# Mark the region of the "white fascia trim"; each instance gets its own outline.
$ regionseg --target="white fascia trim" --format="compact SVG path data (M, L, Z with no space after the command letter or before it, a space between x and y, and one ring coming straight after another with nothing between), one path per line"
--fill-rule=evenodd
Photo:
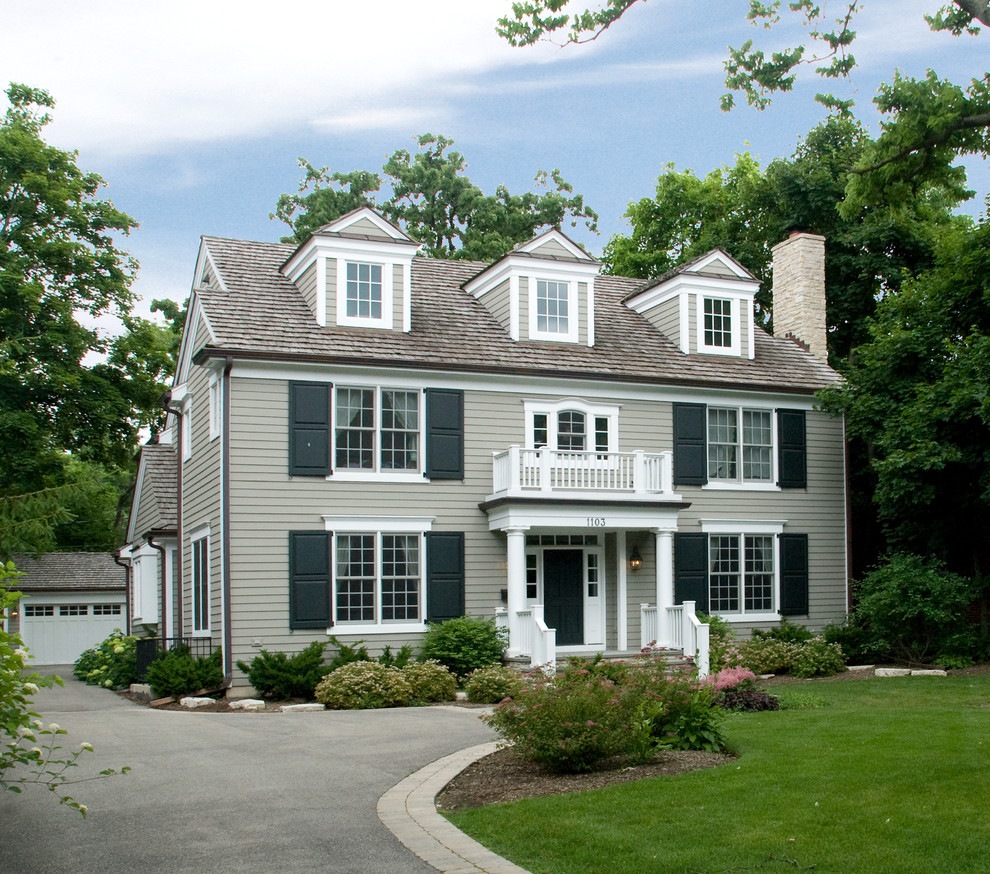
M371 207L364 206L356 209L327 224L327 229L337 233L341 233L361 220L369 220L396 242L412 242L409 237L385 219Z
M228 289L205 242L201 240L200 250L197 259L194 276L191 286L194 289L202 286L201 279L205 267L209 265L211 272L215 276L220 289L226 292Z
M195 351L194 346L200 321L205 325L211 343L217 343L217 337L206 314L203 310L197 292L193 290L190 300L186 321L184 326L176 371L173 381L173 400L175 387L183 384L187 381L193 355Z
M422 534L430 531L436 516L387 516L323 515L325 530L329 532L350 533L356 532L361 533L378 532L389 533L417 533Z
M133 543L136 537L135 524L139 505L142 495L143 485L143 481L146 471L146 461L144 453L142 451L139 461L139 468L137 473L135 487L132 499L125 542L129 544Z
M210 536L211 532L211 526L208 521L188 530L188 538L191 543L205 538Z
M707 277L701 277L688 272L677 275L662 283L651 288L646 289L632 299L626 301L626 305L635 312L642 313L664 302L677 295L695 293L709 296L734 297L742 299L752 299L759 288L759 283L753 280Z
M464 290L478 298L492 290L512 276L528 276L536 271L541 278L556 279L564 281L590 282L600 274L598 262L589 262L582 264L555 261L551 259L539 259L515 257L510 253L500 262L464 283Z
M787 522L779 520L725 520L701 519L700 521L703 533L714 534L729 534L733 535L746 534L781 534Z
M767 481L759 481L745 482L731 481L712 480L701 486L702 490L720 491L754 491L777 492L781 491L780 487L775 482Z
M562 246L574 257L590 263L599 264L583 250L556 228L551 228L528 241L515 247L513 251L520 252L532 252L539 248L547 242L552 240Z
M282 266L281 271L290 281L295 282L314 260L322 257L359 259L369 257L379 260L389 260L410 264L419 247L418 244L404 241L345 239L313 236Z
M719 249L715 249L706 256L691 267L689 273L698 273L703 272L706 267L715 261L719 261L727 268L735 274L741 279L752 279L752 275L747 271L735 262L731 255L723 250Z
M327 322L327 283L326 258L318 258L316 264L316 284L315 311L316 321L319 326L325 327Z
M402 295L403 293L403 323L402 328L403 332L407 333L411 332L412 312L411 266L411 258L408 262L403 262L403 268L402 272L403 282Z
M518 341L520 337L520 289L519 276L514 274L509 277L510 313L510 336L512 340Z
M594 279L590 277L587 283L587 293L588 297L587 304L587 333L588 337L587 344L590 348L595 345L595 302Z

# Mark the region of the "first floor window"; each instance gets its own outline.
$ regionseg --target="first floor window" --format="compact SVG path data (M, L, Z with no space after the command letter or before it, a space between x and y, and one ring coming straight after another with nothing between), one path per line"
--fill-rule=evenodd
M712 534L709 540L709 604L712 612L727 613L765 613L774 611L775 572L774 567L774 537L770 535L760 535Z
M350 533L336 535L335 581L337 622L419 622L422 580L419 534L373 533Z
M194 633L208 633L210 629L210 591L209 568L209 536L193 541L192 546L192 616Z

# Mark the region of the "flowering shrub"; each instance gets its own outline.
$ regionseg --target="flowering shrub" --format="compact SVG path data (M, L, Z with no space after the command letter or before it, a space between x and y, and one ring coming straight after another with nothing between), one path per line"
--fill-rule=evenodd
M479 668L468 674L464 681L464 689L470 702L482 704L496 704L507 698L515 698L523 688L524 680L518 672L501 665L492 665L484 668Z
M804 678L819 676L826 676L843 672L847 670L844 654L839 644L826 642L822 637L815 637L802 644L792 662L791 672L794 676Z
M459 678L478 668L501 663L503 652L507 645L506 632L496 627L493 620L464 616L429 626L424 637L422 655L423 659L434 659L445 665Z
M47 788L59 801L86 816L87 807L63 792L63 786L75 782L69 778L69 769L76 767L79 756L93 751L93 747L84 741L73 753L66 752L57 740L68 733L56 723L45 725L38 714L32 710L31 697L41 688L63 683L59 677L41 677L36 673L25 673L28 656L18 636L7 631L0 624L0 788L20 794L24 786L36 784ZM22 594L8 588L19 577L13 563L0 564L0 616L16 605ZM126 767L119 770L107 769L100 772L100 776L110 776L116 773L127 773Z
M136 637L126 635L119 629L115 629L106 639L96 646L83 652L74 663L73 673L75 677L90 685L97 685L112 689L127 687L137 681Z
M788 672L801 645L787 640L772 639L754 639L740 643L739 650L741 663L757 674L784 673Z
M701 621L709 625L710 644L709 659L709 672L717 673L724 668L738 666L740 662L738 648L731 625L728 621L719 616L700 613L698 617Z
M453 700L456 696L457 686L456 677L444 666L433 660L429 660L422 663L410 663L400 669L402 677L410 686L413 699L422 702L440 702Z
M819 636L803 642L794 642L771 638L753 639L740 645L740 655L743 663L757 674L776 673L789 673L802 678L831 675L846 670L845 660L840 645L826 641Z
M315 689L316 700L332 709L362 709L404 706L413 698L412 688L399 669L370 661L358 661L347 664L324 677Z
M741 667L724 668L715 675L710 674L701 682L705 685L711 686L714 692L720 693L741 687L746 688L751 686L756 678L755 674L749 669Z

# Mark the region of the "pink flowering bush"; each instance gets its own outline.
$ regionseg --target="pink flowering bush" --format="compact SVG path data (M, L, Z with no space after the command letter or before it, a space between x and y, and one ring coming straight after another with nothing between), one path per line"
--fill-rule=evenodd
M724 668L714 675L710 675L701 682L710 686L715 693L720 693L741 687L745 688L752 685L757 677L749 668L737 667Z

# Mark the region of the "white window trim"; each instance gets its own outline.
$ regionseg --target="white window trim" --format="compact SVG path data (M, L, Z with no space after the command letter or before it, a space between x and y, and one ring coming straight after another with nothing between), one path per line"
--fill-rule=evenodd
M327 481L401 483L424 482L426 437L425 408L423 390L414 388L377 384L340 382L333 384L331 418L331 445L332 473L326 477ZM369 389L375 391L375 426L374 469L337 468L336 463L336 441L337 433L336 414L338 389ZM416 392L418 399L418 461L416 470L404 471L384 471L380 470L381 432L381 391Z
M778 492L782 490L779 485L777 416L775 408L713 403L706 406L706 445L705 465L708 472L708 447L710 443L708 427L708 411L712 409L728 409L735 410L737 415L737 429L740 436L737 446L740 452L737 462L738 477L734 479L720 479L709 477L708 482L701 486L703 490L744 491L757 491ZM742 480L742 415L743 411L766 412L770 414L771 437L770 452L771 474L768 480Z
M545 340L561 342L579 342L578 283L574 280L551 276L541 275L531 275L527 277L529 321L529 338L535 340ZM537 281L544 281L567 285L568 327L567 332L543 332L538 330L537 295Z
M356 258L338 258L336 276L336 323L342 326L367 327L391 329L393 325L394 297L393 280L395 262L373 258L366 259ZM347 264L366 264L380 267L382 271L382 314L380 319L347 316Z
M134 600L132 607L132 619L139 624L155 624L159 622L158 607L159 594L158 553L154 548L147 544L132 551L131 558L133 570Z
M209 381L209 440L212 441L220 436L222 428L221 416L222 402L222 383L219 375L215 372L210 374Z
M548 418L548 447L557 452L557 417L560 412L573 410L584 414L586 423L586 438L593 444L594 440L594 421L596 417L604 417L608 419L608 453L618 452L618 420L621 407L617 405L609 405L591 404L579 398L567 398L553 403L531 400L524 401L524 407L526 428L525 445L526 449L535 449L534 432L534 417L538 414L545 414ZM592 445L587 451L596 451Z
M203 638L210 637L212 633L212 559L210 547L210 540L211 528L208 522L193 529L190 533L190 620L191 636L195 638ZM197 590L196 579L195 544L205 541L206 557L206 591L207 595L206 612L206 628L195 628L196 616L195 610Z
M741 353L741 301L739 297L713 292L707 293L698 292L696 301L697 317L697 347L699 352L739 357ZM731 335L731 346L714 346L705 344L704 311L704 303L706 299L728 301L730 305Z
M779 612L780 598L780 553L779 536L787 523L783 521L762 520L758 521L728 520L709 520L701 519L702 532L707 535L726 535L735 536L741 540L748 535L773 535L774 567L774 602L778 609L770 612L747 612L743 609L736 613L720 612L715 613L721 618L731 623L749 623L771 621L778 621L782 618ZM740 575L744 577L744 566L745 556L740 542ZM742 597L740 603L744 603Z
M366 534L375 536L376 584L376 610L380 612L374 621L338 621L336 617L337 603L336 593L337 573L336 549L334 545L331 561L331 606L335 629L375 634L389 634L424 631L426 627L426 533L431 530L435 516L347 516L323 515L325 530L336 534ZM380 620L381 597L381 550L383 534L396 534L417 535L419 540L419 607L421 619L417 622L399 621L384 622Z

